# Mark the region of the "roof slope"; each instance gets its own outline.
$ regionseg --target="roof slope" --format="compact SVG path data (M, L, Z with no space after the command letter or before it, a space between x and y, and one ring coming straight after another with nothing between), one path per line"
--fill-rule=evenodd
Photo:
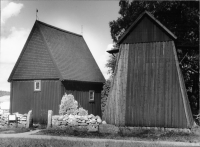
M177 38L172 32L168 29L160 22L151 14L147 11L143 11L145 12L141 13L138 17L133 23L121 37L118 41L117 43L119 44L122 43L123 40L127 38L127 37L133 29L135 29L137 26L141 21L142 20L146 17L152 21L158 28L157 30L156 28L152 26L154 28L152 28L153 30L151 31L156 31L157 33L159 28L166 34L171 38L173 39L173 40ZM136 38L137 38L139 32L140 32L140 34L141 36L141 32L144 37L148 37L148 35L152 35L151 37L155 37L154 34L151 33L153 32L149 32L151 34L144 34L146 33L149 31L145 30L140 30L138 33L137 31ZM146 27L144 23L144 27L145 26L143 29L145 29L149 26L147 26ZM146 23L148 22L144 22ZM150 25L149 23L148 25ZM149 27L148 29L150 29Z
M25 79L23 80L32 79L59 79L59 73L55 67L48 50L45 44L39 29L37 26L34 26L23 49L17 62L11 74L12 79L15 80L20 80Z
M55 66L58 71L60 79L61 80L85 81L88 82L103 82L105 81L104 77L101 72L88 47L83 37L80 35L60 29L42 22L36 20L34 27L38 27L39 31L50 55ZM12 75L11 77L8 79L12 79Z

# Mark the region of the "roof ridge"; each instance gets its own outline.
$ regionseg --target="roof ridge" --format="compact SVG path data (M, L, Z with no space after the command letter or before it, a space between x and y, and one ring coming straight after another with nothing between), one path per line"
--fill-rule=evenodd
M84 37L82 35L72 32L59 28L46 23L42 22L38 20L35 21L38 22L49 27L56 29L63 32L68 33L81 37Z
M119 44L127 35L132 29L132 27L133 29L135 25L136 26L139 21L146 15L147 16L151 19L169 35L173 38L176 39L178 38L167 28L157 19L149 12L146 10L141 13L140 14L132 23L129 27L122 35L118 40L117 43Z

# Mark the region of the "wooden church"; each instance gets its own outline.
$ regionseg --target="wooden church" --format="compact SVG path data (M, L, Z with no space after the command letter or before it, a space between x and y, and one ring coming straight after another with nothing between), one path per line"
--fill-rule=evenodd
M14 67L8 80L11 86L10 105L10 112L28 113L29 109L33 111L33 121L35 122L46 123L48 110L53 110L54 114L58 114L59 108L59 104L61 103L61 99L65 92L68 94L73 94L75 98L78 102L80 107L82 107L92 114L101 116L101 91L105 80L84 39L83 36L49 25L37 20L34 25L22 51Z
M120 46L118 60L117 58L116 68L114 72L114 78L112 82L110 91L104 114L103 116L107 123L113 124L119 126L149 127L179 128L191 128L194 123L187 95L183 77L180 69L175 46L174 41L177 37L149 13L150 12L145 11L136 19L130 27L118 41Z

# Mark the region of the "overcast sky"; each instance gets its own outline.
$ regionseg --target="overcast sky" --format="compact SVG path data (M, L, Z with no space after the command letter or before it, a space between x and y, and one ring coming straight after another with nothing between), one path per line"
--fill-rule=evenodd
M40 10L38 11L39 20L48 24L76 33L81 34L81 24L83 27L83 36L103 74L105 78L108 78L107 70L109 70L105 67L109 54L105 51L111 48L113 42L111 38L109 25L109 21L116 20L119 16L118 12L119 10L119 1L55 1L1 1L1 37L0 60L0 90L10 91L10 86L7 80L18 58L36 19L36 9Z

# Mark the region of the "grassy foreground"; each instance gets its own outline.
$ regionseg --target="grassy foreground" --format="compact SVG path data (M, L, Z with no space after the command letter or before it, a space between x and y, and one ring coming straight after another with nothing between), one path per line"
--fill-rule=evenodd
M137 142L135 143L127 143L119 142L121 143L113 142L98 142L86 141L73 141L50 139L29 139L17 138L19 139L13 138L8 138L4 139L0 138L0 147L123 147L121 146L126 147L170 147L174 145L163 145L156 143L150 144Z
M46 129L41 131L36 134L39 135L43 135L62 136L71 136L85 138L93 138L110 139L127 140L146 141L171 141L180 142L199 143L200 141L200 136L196 134L192 133L175 132L171 131L170 132L166 132L151 130L147 130L135 131L130 134L124 134L120 132L121 133L115 134L102 134L97 132L91 133L84 130L74 129L70 128L59 129L61 128L56 128Z
M28 132L31 130L28 128L23 128L25 127L22 128L10 127L6 127L4 128L0 128L0 134L12 134L19 133Z

